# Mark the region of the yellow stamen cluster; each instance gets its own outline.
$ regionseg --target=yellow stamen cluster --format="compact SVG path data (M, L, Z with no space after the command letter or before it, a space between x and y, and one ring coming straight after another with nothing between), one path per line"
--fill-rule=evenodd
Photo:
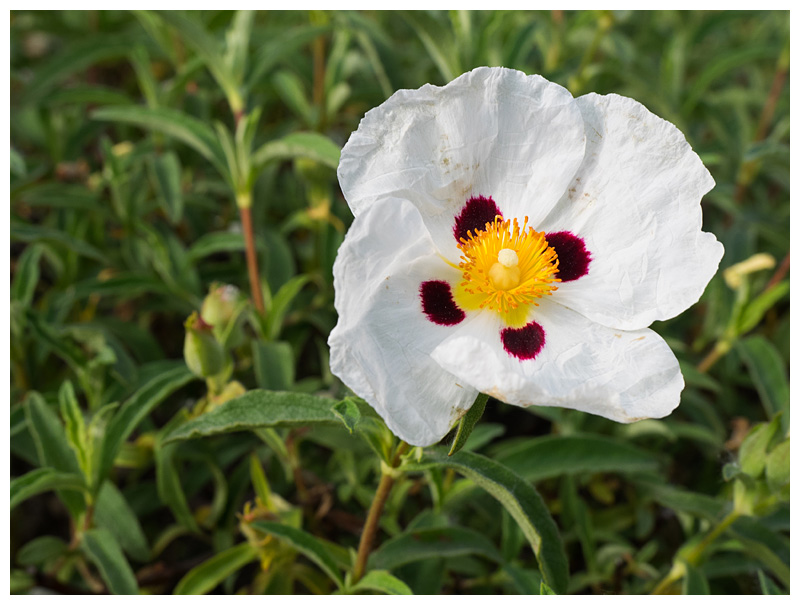
M458 246L462 253L459 267L462 271L463 279L456 288L454 294L457 304L466 310L488 309L499 313L508 325L516 327L526 324L529 305L538 306L537 300L557 289L558 258L554 249L548 245L544 235L527 226L527 216L521 228L517 220L503 220L498 216L482 230L470 231Z

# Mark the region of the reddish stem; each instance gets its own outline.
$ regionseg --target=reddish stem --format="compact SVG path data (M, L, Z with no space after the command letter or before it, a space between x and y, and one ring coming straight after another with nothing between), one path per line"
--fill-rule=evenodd
M240 207L240 213L245 240L247 265L252 297L256 309L262 316L265 310L259 275L257 256L255 246L250 206Z

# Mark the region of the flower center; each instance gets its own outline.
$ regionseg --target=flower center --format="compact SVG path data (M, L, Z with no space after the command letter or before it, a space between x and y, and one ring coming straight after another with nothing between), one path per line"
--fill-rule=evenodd
M487 222L483 230L469 231L466 238L462 237L458 245L462 255L459 267L462 271L463 280L456 288L454 294L457 303L466 310L488 309L497 312L509 326L518 327L526 324L530 305L538 306L537 300L557 289L558 259L555 249L549 245L544 235L527 226L527 216L521 228L516 219L503 221L498 215L492 222Z

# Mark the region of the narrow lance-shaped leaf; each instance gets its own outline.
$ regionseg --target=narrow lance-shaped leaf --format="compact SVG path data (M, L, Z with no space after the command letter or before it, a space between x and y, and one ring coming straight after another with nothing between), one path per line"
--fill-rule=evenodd
M339 146L328 138L318 133L302 132L296 132L288 135L278 140L267 142L254 152L251 161L257 174L268 162L299 158L305 158L317 161L334 169L338 167L340 152Z
M182 38L201 58L226 95L232 111L235 115L245 107L234 72L225 62L221 44L207 32L202 24L178 11L168 11L162 10L157 12L161 18L178 31Z
M782 424L785 433L789 427L789 386L783 361L779 353L773 344L762 336L753 336L737 342L737 349L745 363L769 418L780 412L784 413Z
M332 410L336 416L340 419L350 433L353 434L360 420L360 412L358 407L354 400L350 398L346 398L332 406Z
M436 559L468 555L480 555L498 563L502 563L502 557L494 544L482 534L470 529L458 527L445 527L441 528L421 529L405 532L386 541L370 555L368 563L370 569L392 569L416 561L432 558Z
M93 119L127 123L174 137L189 145L211 162L223 176L230 181L227 165L223 151L213 131L204 123L188 115L176 110L165 108L153 108L140 106L101 107L92 113Z
M83 415L77 400L72 383L66 380L59 390L59 403L61 416L65 424L67 441L76 454L79 465L87 481L91 480L90 453L88 449L88 441L86 427Z
M41 493L54 490L69 490L81 492L86 490L85 481L80 474L57 471L51 468L38 468L22 476L11 480L10 487L10 510L25 500Z
M250 524L254 529L279 538L313 561L342 589L343 583L338 570L336 562L323 545L313 536L301 530L275 522L259 521Z
M451 456L463 448L476 425L483 415L489 396L480 392L475 401L468 411L459 421L458 428L448 455Z
M138 585L133 572L114 536L105 529L93 529L84 533L81 543L81 549L97 567L108 589L112 594L129 595L134 595L139 593Z
M283 284L273 298L269 307L266 320L266 337L270 340L276 339L280 333L285 316L291 302L299 293L305 285L311 278L307 275L298 275Z
M26 399L25 408L27 423L35 444L40 464L68 474L81 476L81 471L76 458L67 441L64 428L55 412L49 407L41 396L35 392L31 392ZM83 496L73 491L60 491L59 496L64 502L74 519L86 508Z
M100 477L106 477L111 468L115 457L121 445L151 410L167 396L193 379L193 375L184 364L181 363L172 369L166 371L143 386L136 394L126 401L111 421L105 433L102 445L102 455L100 465Z
M443 450L431 449L426 451L420 463L408 466L409 470L430 468L440 466L452 468L472 481L500 502L513 517L529 541L536 556L545 581L559 593L566 592L568 575L568 565L563 545L556 525L538 493L529 483L499 463L474 453L462 451L449 457Z
M493 450L492 457L499 462L530 481L538 481L551 477L556 477L566 473L591 472L626 472L648 470L655 470L658 465L658 458L653 454L626 443L607 437L589 434L548 436L531 439L527 438L513 441L508 440Z
M17 263L11 288L11 300L18 301L25 306L29 306L33 299L34 293L40 277L39 262L43 252L43 248L41 244L33 244L27 246L19 258Z
M280 427L301 426L317 423L338 424L339 420L331 409L334 400L301 393L279 392L259 390L252 390L246 394L227 402L215 409L176 428L165 438L165 442L195 438L224 433L270 427Z
M181 166L177 155L173 152L167 152L161 155L151 156L149 165L156 185L159 200L170 221L174 225L180 222L183 212L183 198L181 188Z
M196 595L207 594L228 577L247 564L257 559L258 553L248 542L244 542L219 553L195 567L184 576L175 588L173 594L178 595Z
M413 595L412 590L403 581L384 570L374 570L366 574L356 585L352 587L353 592L360 592L368 590L390 595Z
M10 234L12 241L15 240L27 242L45 242L58 244L80 255L88 257L101 263L105 263L108 259L99 249L83 240L72 236L63 231L38 225L33 225L16 222L12 222Z
M100 61L124 57L130 50L132 42L129 36L122 35L118 33L103 35L95 33L91 36L82 38L53 54L53 59L44 65L37 68L34 73L34 79L26 86L23 97L19 100L19 104L24 107L36 103L45 98L48 93L73 74L79 72Z
M164 436L185 421L186 413L179 413L160 431L154 451L156 470L156 484L159 497L170 509L178 522L192 532L198 532L199 528L187 501L180 479L180 475L176 466L175 455L179 443L165 443Z
M135 560L143 562L148 560L150 556L149 545L136 515L117 487L110 481L106 481L101 488L95 505L94 518L97 527L108 530L115 537L121 548Z

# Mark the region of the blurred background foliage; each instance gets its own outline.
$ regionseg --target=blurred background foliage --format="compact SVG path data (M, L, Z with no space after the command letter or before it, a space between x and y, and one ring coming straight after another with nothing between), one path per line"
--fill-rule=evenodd
M11 16L11 568L12 592L279 593L378 592L539 594L542 576L553 589L575 593L786 593L789 588L788 426L789 301L789 12L464 12L12 11ZM390 463L393 437L329 372L326 339L335 322L331 266L352 217L336 183L338 152L365 112L401 88L440 84L480 65L501 65L543 75L578 95L591 91L631 96L680 128L713 174L717 186L704 199L704 226L726 245L721 269L698 304L675 320L655 325L681 360L687 385L679 409L668 418L624 425L561 409L517 409L492 401L465 448L502 464L538 491L561 536L570 576L548 571L561 554L532 553L524 524L461 468L423 464L400 478L387 504L367 576L351 586L354 548L377 483L380 456ZM202 307L223 362L206 356L185 367L185 318ZM312 410L301 418L250 418L247 407L268 410L281 392L279 406ZM236 419L218 419L229 401L243 411ZM333 414L319 402L338 402ZM365 440L350 434L356 422Z

